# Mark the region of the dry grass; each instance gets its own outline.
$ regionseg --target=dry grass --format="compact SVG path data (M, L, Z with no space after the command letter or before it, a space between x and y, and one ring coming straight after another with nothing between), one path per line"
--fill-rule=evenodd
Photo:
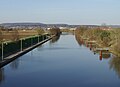
M38 34L37 30L14 30L8 31L9 30L6 31L2 31L2 36L0 36L1 37L2 37L4 41L11 40L16 39L14 38L18 38L18 39L30 36L38 35Z

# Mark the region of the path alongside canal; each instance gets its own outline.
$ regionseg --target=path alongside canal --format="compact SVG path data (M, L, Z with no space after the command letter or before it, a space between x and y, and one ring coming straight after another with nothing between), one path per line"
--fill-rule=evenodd
M14 60L19 57L32 50L42 44L48 41L54 37L54 35L50 37L49 37L46 39L38 43L27 48L21 51L11 55L3 59L5 60L1 61L0 62L0 68L6 65Z

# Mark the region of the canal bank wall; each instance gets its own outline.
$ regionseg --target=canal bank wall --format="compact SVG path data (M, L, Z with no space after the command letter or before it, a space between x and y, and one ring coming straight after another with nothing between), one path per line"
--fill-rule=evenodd
M0 68L8 64L19 57L23 55L37 47L48 41L54 37L56 36L54 35L51 36L40 42L25 49L23 49L23 50L9 56L5 58L3 59L5 60L0 61Z

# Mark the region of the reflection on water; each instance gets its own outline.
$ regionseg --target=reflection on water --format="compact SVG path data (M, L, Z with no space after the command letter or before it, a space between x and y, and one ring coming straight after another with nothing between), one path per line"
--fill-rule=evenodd
M109 62L110 66L110 69L114 70L120 79L120 57L117 57L113 55L113 59L112 57Z
M12 62L3 68L0 69L0 87L50 87L98 87L119 87L120 83L120 79L116 76L120 77L120 58L114 56L110 56L113 55L107 51L97 51L93 50L97 47L95 44L86 43L80 38L76 36L70 35L61 35L61 37L57 37L46 43L40 46L16 60ZM114 75L114 71L115 71L117 75ZM8 76L7 77L7 78L4 77ZM110 70L112 69L113 71Z
M60 39L60 35L53 37L50 41L50 43L54 43L58 41Z
M102 61L102 59L107 59L111 58L111 53L107 51L94 51L94 54L98 54L99 56L99 60Z
M53 48L44 48L44 45L39 45L41 46L37 47L37 51L50 50L55 50L62 49L66 49L64 48L59 47ZM54 37L50 40L49 44L52 45L52 44L57 42L60 38L60 35Z
M5 80L4 69L5 68L1 68L0 71L0 84Z
M111 53L109 51L105 50L96 50L94 49L99 48L98 45L97 45L94 43L89 43L91 42L87 43L84 41L86 40L84 40L80 37L81 36L76 34L75 36L76 40L80 46L84 46L90 49L90 52L91 50L94 54L95 56L96 54L99 55L99 60L101 61L103 59L107 59L111 58Z
M80 46L84 45L85 46L91 50L95 55L98 54L99 56L99 60L102 61L102 59L109 59L110 57L109 63L110 69L114 70L120 79L120 57L118 57L112 54L108 51L104 51L100 50L102 51L97 50L99 51L94 51L94 48L97 48L97 45L93 44L85 44L84 39L83 41L80 37L80 35L75 35L76 40ZM111 55L112 55L112 56L111 57Z
M14 60L14 61L10 63L10 67L14 70L18 69L20 60L18 59Z
M36 51L40 51L44 50L44 47L43 49L44 45L41 45L36 48L38 50ZM32 52L31 54L33 54Z

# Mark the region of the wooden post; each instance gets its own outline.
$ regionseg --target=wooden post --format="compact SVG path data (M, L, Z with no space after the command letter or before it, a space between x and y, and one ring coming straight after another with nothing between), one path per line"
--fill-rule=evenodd
M89 47L87 42L86 45L88 47Z
M92 50L92 43L90 43L90 50Z
M101 50L99 55L99 59L102 60L102 50Z

